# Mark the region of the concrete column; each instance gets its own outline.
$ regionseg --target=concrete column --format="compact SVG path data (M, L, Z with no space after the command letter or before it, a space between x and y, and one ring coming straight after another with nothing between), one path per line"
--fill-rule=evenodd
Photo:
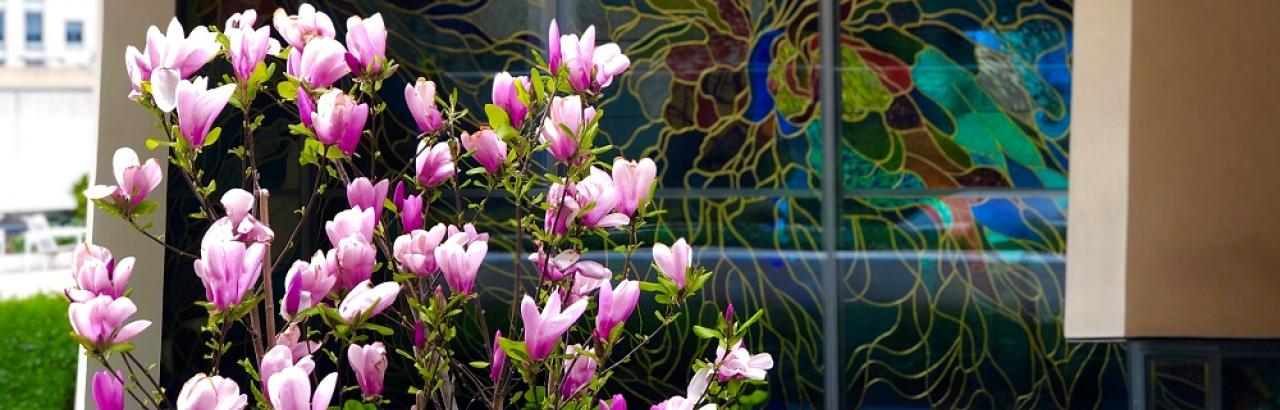
M1195 337L1200 338L1280 338L1280 220L1275 217L1280 199L1280 174L1277 170L1280 136L1280 26L1273 20L1280 12L1280 3L1272 0L1078 0L1075 5L1074 93L1065 334L1071 338Z
M124 53L128 45L144 46L146 28L151 25L165 26L175 13L174 2L159 0L103 0L94 2L94 7L99 7L101 22L86 26L102 28L101 45L96 92L98 137L96 151L97 162L91 175L92 183L114 184L112 157L118 147L131 147L143 158L153 157L161 159L162 167L167 168L166 151L147 151L144 143L147 138L157 136L154 120L148 112L126 99L131 87L125 68ZM133 318L151 320L152 326L133 340L137 348L135 355L145 363L159 363L161 355L161 328L163 289L164 249L140 236L127 223L91 209L87 215L90 242L110 248L116 257L135 256L137 260L132 278L133 298L139 309ZM95 364L86 362L82 355L77 391L76 409L92 408L87 382L90 374L101 369ZM150 195L161 202L159 209L149 217L155 233L164 233L166 209L164 205L166 190L163 183ZM136 404L126 400L126 408L136 408ZM109 1L109 7L102 7L102 1ZM112 362L113 367L124 365Z

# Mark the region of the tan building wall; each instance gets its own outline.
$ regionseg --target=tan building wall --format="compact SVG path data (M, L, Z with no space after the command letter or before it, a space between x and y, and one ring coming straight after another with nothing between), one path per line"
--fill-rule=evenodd
M131 87L125 70L124 51L128 44L145 44L145 30L150 25L166 25L174 12L174 2L155 0L102 0L110 2L110 7L103 7L101 15L103 31L102 42L104 52L98 69L97 106L97 162L90 180L114 185L111 159L115 150L122 146L132 147L143 158L165 156L163 152L148 152L144 144L146 139L155 133L154 120L147 111L126 99ZM139 310L133 319L147 319L154 324L134 339L138 359L145 363L159 363L161 358L161 330L162 326L164 249L144 239L123 221L97 212L91 208L88 217L89 241L110 248L116 257L133 256L137 258L131 283L133 298ZM82 355L77 393L76 409L93 408L86 381L88 374L100 370L97 365L86 363ZM154 232L164 232L166 208L162 205L151 217ZM163 199L166 194L165 184L161 184L151 195ZM136 404L126 399L126 408L136 408Z
M1269 0L1084 0L1076 2L1076 41L1068 255L1066 333L1073 338L1156 337L1280 338L1280 222L1275 204L1280 203L1280 59L1280 2Z

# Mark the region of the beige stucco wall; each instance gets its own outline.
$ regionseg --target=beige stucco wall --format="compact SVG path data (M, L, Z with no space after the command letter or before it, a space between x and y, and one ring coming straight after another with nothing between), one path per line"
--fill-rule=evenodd
M1124 333L1126 219L1128 214L1128 177L1127 173L1129 117L1129 71L1117 68L1129 66L1131 50L1130 21L1133 12L1128 1L1082 0L1075 5L1074 26L1075 45L1072 69L1074 82L1072 111L1073 115L1068 216L1068 244L1066 324L1069 336L1089 338L1111 337Z
M153 25L165 26L174 13L174 2L154 0L104 0L111 6L102 8L102 56L97 72L97 132L96 162L91 183L114 184L111 160L116 149L122 146L132 147L142 158L157 157L167 168L166 153L146 151L144 140L157 134L153 118L142 108L126 100L131 86L125 71L124 51L128 45L144 45L146 27ZM161 319L162 308L164 255L163 248L146 240L124 222L91 209L88 216L90 242L110 248L116 257L135 256L137 260L131 282L134 300L139 309L133 318L151 320L153 325L134 339L137 357L145 363L158 363L160 359ZM87 395L86 375L99 370L97 364L87 364L82 356L77 386L77 409L93 408L91 395ZM151 217L153 232L164 233L165 206L161 206ZM150 195L163 201L166 191L163 183ZM126 399L126 408L136 408L136 404ZM113 367L124 368L119 362L113 362ZM94 2L95 6L101 7L101 2Z
M1280 225L1275 204L1280 203L1280 55L1280 3L1272 0L1085 0L1077 2L1074 111L1066 330L1068 337L1185 337L1280 338Z

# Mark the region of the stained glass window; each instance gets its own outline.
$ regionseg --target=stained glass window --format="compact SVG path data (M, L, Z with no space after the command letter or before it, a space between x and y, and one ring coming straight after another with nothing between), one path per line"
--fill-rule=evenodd
M458 93L475 112L487 96L492 71L528 71L528 50L542 50L546 24L555 17L567 33L595 23L601 41L619 41L633 66L609 92L604 135L628 157L654 157L661 173L657 200L670 211L662 225L645 237L666 240L683 235L698 247L699 262L718 271L707 297L745 310L766 309L765 324L747 338L753 349L773 353L777 365L771 375L771 403L783 407L821 407L825 395L838 395L842 406L1015 408L1123 406L1127 395L1121 345L1067 343L1062 334L1073 6L1066 0L837 0L836 38L821 38L819 0L637 0L549 1L541 9L519 0L451 4L372 0L356 2L310 1L340 21L350 14L382 13L392 34L388 49L402 66L396 82L425 76ZM688 373L669 364L691 360L697 338L678 331L659 341L666 348L613 382L637 403L679 391ZM292 227L287 208L300 206L315 180L293 166L297 148L282 124L266 124L280 136L259 147L273 160L264 165L278 221ZM217 23L239 10L215 1L185 1L178 7L185 23ZM199 285L177 261L168 274L166 298L176 302L199 296ZM839 317L837 369L823 369L823 314ZM838 86L819 82L821 42L838 44ZM839 179L838 221L825 227L820 216L826 178ZM823 130L837 129L839 173L823 174ZM192 337L196 329L170 325L201 313L166 312L166 340ZM165 352L173 357L168 380L184 380L193 370L181 365L196 353ZM210 158L204 166L208 173L238 176L238 160ZM169 202L187 212L196 209L175 185ZM822 296L833 290L839 298L839 312L822 312ZM823 230L836 231L838 253L823 253ZM170 238L200 229L170 218ZM838 390L825 390L822 371L840 371ZM821 106L820 95L839 90L838 107ZM259 14L298 3L264 1ZM822 123L823 109L839 109L837 124ZM823 289L821 278L838 274L840 289ZM837 272L823 272L822 260L837 257ZM399 95L386 98L392 110L402 110ZM406 127L402 117L378 126ZM414 141L397 141L404 153ZM314 252L304 246L291 257ZM403 88L393 80L384 90ZM495 276L510 267L493 266Z

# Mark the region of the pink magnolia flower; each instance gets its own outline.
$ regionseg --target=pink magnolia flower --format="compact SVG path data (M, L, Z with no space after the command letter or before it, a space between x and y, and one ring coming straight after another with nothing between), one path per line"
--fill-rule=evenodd
M342 44L335 40L328 38L318 38L309 42L305 50L298 48L291 50L286 63L286 72L291 75L300 79L311 89L318 89L327 88L351 71L345 60L347 50Z
M338 310L340 315L349 323L353 322L362 315L369 317L375 316L393 304L400 290L400 285L394 282L384 282L375 287L371 285L369 281L365 280L354 287L339 306Z
M423 78L419 77L415 84L405 84L405 101L420 132L428 134L438 131L442 125L442 116L436 105L436 87L434 83Z
M447 283L453 292L461 294L472 294L477 273L483 262L488 249L488 242L479 240L468 242L466 233L456 234L434 249L435 260L444 276Z
M374 228L376 224L376 216L373 209L354 207L337 213L332 221L326 222L325 228L330 244L336 246L345 238L355 235L367 242L372 242Z
M460 227L453 225L449 225L447 228L447 233L446 237L452 240L460 233L465 234L463 238L466 239L458 239L460 244L468 244L477 241L488 241L489 237L488 233L479 233L471 222Z
M247 396L240 393L239 387L234 380L217 376L208 376L203 373L199 373L184 383L177 399L177 410L241 410L247 406Z
M348 362L356 376L358 384L363 394L366 398L381 395L383 388L383 380L388 363L385 346L380 342L375 342L362 346L353 344L348 347L347 354Z
M334 26L329 16L322 12L317 12L314 7L308 4L301 4L297 15L290 15L282 8L275 10L273 17L273 24L276 30L287 43L296 50L303 50L311 40L319 38L333 39L336 35Z
M295 102L298 109L299 117L303 125L312 129L314 128L314 122L313 118L315 109L315 104L310 94L305 87L297 87Z
M524 326L526 347L532 360L539 361L545 359L558 342L561 337L581 315L587 306L587 299L579 300L573 303L562 311L561 306L562 295L558 289L549 297L544 309L540 313L535 302L530 296L525 295L521 304L521 314Z
M105 370L94 373L92 381L92 393L95 405L100 410L123 410L124 406L124 396L123 375L118 371L113 373Z
M246 293L253 288L261 272L266 247L258 242L250 245L236 241L224 241L201 250L201 259L196 260L194 266L196 275L200 278L206 291L206 298L219 311L225 311L241 302Z
M426 340L426 336L425 325L420 321L415 320L413 328L413 346L417 349L421 349L425 346Z
M595 116L595 109L587 106L584 110L582 100L578 95L563 97L557 97L553 98L543 125L540 135L541 142L548 144L548 150L560 163L567 163L578 160L579 140L583 131L585 131L584 125L589 123Z
M652 253L655 264L660 272L677 284L680 289L684 288L686 284L686 276L688 268L692 265L692 250L684 238L680 238L674 244L669 247L661 243L655 243L652 249Z
M591 90L591 74L594 67L591 61L594 54L595 44L595 29L592 24L582 35L580 39L577 34L562 35L559 39L563 62L568 71L568 81L575 90L580 92Z
M612 171L612 181L618 192L619 200L617 211L629 217L639 209L648 203L651 189L656 175L656 165L651 159L645 158L638 161L628 161L619 157L614 160Z
M126 68L134 88L128 98L136 100L142 96L142 83L149 81L154 83L157 79L152 76L161 69L174 70L170 75L173 84L180 79L188 78L216 56L221 47L217 40L216 34L211 32L204 26L196 26L188 36L175 16L170 22L164 34L155 25L148 28L145 50L140 52L135 46L129 46L126 50Z
M540 274L545 278L552 281L558 281L575 274L581 274L598 279L606 277L610 274L609 270L597 262L585 260L581 260L581 255L577 250L571 249L564 250L544 263L542 259L546 256L540 245L538 251L528 256L528 260L534 263Z
M574 275L573 281L566 303L573 303L578 300L587 298L595 291L600 288L603 283L612 275L606 268L604 276L595 277L585 275L580 271Z
M574 186L577 197L576 202L587 209L578 215L580 222L586 227L609 228L625 225L631 221L627 215L615 211L620 201L620 196L609 174L598 168L593 166L590 171L590 175Z
M607 43L595 49L591 61L594 68L594 82L592 86L592 91L598 93L605 87L609 86L615 77L626 71L629 67L630 61L628 57L622 53L620 47L615 43Z
M336 268L337 287L341 289L349 289L361 282L370 279L376 263L377 252L374 245L360 237L353 235L343 239L326 255L327 263Z
M415 167L417 180L427 188L434 188L454 175L456 170L449 144L445 142L440 142L427 149L424 142L419 143Z
M247 9L242 12L232 15L226 22L223 33L228 39L227 55L231 61L234 75L242 83L247 81L257 66L264 61L270 49L279 47L278 43L272 45L276 40L270 38L270 28L265 25L256 29L252 28L257 22L257 12L253 9Z
M616 394L608 401L600 400L599 405L599 410L627 410L627 407L625 399L621 394Z
M576 198L575 188L572 184L567 188L559 183L553 183L549 188L546 199L547 205L544 222L544 229L547 233L555 235L563 235L567 232L580 208Z
M176 107L180 134L193 148L198 149L204 146L206 137L212 129L214 122L226 105L235 89L235 84L226 84L211 90L207 88L208 81L206 77L195 77L194 81L183 80L178 82L176 88Z
M113 298L109 296L101 295L85 301L71 303L68 309L68 315L73 329L77 335L87 340L100 350L104 350L116 344L126 342L151 325L151 321L141 320L128 323L124 323L136 310L134 303L127 297Z
M519 129L528 114L528 108L519 98L517 86L528 92L532 90L530 81L527 76L514 77L509 73L504 71L495 76L491 95L493 103L508 114L512 127Z
M743 342L739 341L734 348L726 352L724 346L718 346L716 354L717 360L717 375L722 382L732 379L743 380L741 379L765 380L767 370L773 368L773 360L770 354L766 353L751 355L745 348Z
M403 268L420 277L424 277L438 272L439 268L435 254L437 248L445 238L446 230L444 224L437 224L429 230L415 230L396 239L393 246L395 258Z
M597 365L597 361L586 355L580 353L579 350L594 354L594 349L588 348L584 348L580 345L575 344L567 347L565 353L573 357L564 360L564 379L561 385L560 394L564 397L569 398L575 396L582 387L588 385L594 377Z
M499 328L495 333L493 340L492 355L490 369L490 377L494 384L498 382L506 362L507 358L506 352L501 349L499 341L502 337L502 332Z
M711 373L711 368L707 367L697 371L688 385L685 396L674 396L665 401L651 407L652 410L693 410L699 403L709 384ZM700 408L702 410L715 410L717 405L709 404Z
M156 107L165 113L171 113L176 108L177 100L177 88L179 83L182 79L178 70L169 68L156 68L151 75L151 95Z
M597 327L595 333L596 337L604 341L609 341L614 328L626 321L636 307L640 293L638 280L625 280L620 282L615 289L606 281L601 285L598 301L598 313L596 319Z
M359 177L351 181L347 188L346 192L349 206L353 208L358 207L365 209L374 209L375 220L381 215L389 186L389 181L385 179L381 180L374 184L367 178L363 177Z
M76 247L72 257L72 276L77 288L68 289L66 293L70 300L80 302L86 301L100 295L118 298L124 295L127 289L135 261L133 257L124 258L117 264L109 251L103 247L84 243Z
M272 378L269 387L271 393L269 397L272 407L276 410L324 410L328 408L333 396L337 381L337 373L330 373L321 380L312 394L311 384L308 374L305 370L295 366L283 369Z
M508 149L506 143L502 141L494 130L485 128L473 133L463 133L461 137L462 144L467 151L473 154L473 158L482 165L488 174L496 174L500 171L502 166L507 160Z
M349 51L344 58L351 71L360 76L368 74L376 75L381 73L385 62L387 34L383 20L379 12L365 19L352 15L347 21L346 45Z
M277 335L275 341L275 345L288 347L292 353L292 359L295 363L305 357L310 355L320 348L320 343L313 341L300 341L301 337L301 332L296 323L290 323L286 330Z
M398 181L393 191L390 199L397 209L403 208L403 202L405 199L405 194L406 194L404 181Z
M287 319L292 319L292 316L303 310L319 305L336 284L337 278L337 267L329 264L325 254L318 250L309 263L302 260L295 261L288 271L285 280L285 293L281 303L281 316Z
M417 230L422 227L423 221L423 209L424 199L422 195L409 195L403 202L401 213L402 228L407 231Z
M276 375L288 368L297 367L309 374L314 370L315 365L310 355L305 355L299 358L295 356L292 348L288 346L277 344L265 353L260 362L258 371L261 381L264 396L270 397L270 380Z
M237 241L251 243L262 243L267 244L273 241L274 237L273 230L253 217L250 213L256 201L256 197L248 192L238 188L233 188L224 193L220 201L227 214L213 223L202 239L201 250L206 249L213 245L227 241Z
M539 244L538 252L528 255L528 260L533 263L543 278L552 281L558 281L563 279L569 275L569 271L580 258L580 253L575 250L571 249L563 251L547 260L543 260L546 256L545 252Z
M317 139L324 144L337 144L342 151L349 155L353 153L359 142L369 113L368 105L363 103L357 104L355 100L338 89L331 89L321 96L317 103L317 111L311 115Z
M608 43L596 48L595 43L595 26L590 26L583 34L581 38L574 34L565 35L560 37L559 51L562 53L563 63L568 69L570 85L578 92L588 92L599 93L602 88L611 84L613 78L624 71L629 67L630 61L628 57L621 53L620 47L615 43Z
M560 41L561 35L557 22L554 18L550 23L547 40L548 52L548 62L550 71L554 77L558 74L559 68L562 58L561 45Z
M158 162L153 158L148 159L144 164L140 165L136 152L129 148L120 148L115 153L113 159L114 174L117 184L113 186L97 185L86 190L84 195L91 200L103 199L110 197L115 204L128 212L145 200L148 195L159 185L162 179L162 170Z

